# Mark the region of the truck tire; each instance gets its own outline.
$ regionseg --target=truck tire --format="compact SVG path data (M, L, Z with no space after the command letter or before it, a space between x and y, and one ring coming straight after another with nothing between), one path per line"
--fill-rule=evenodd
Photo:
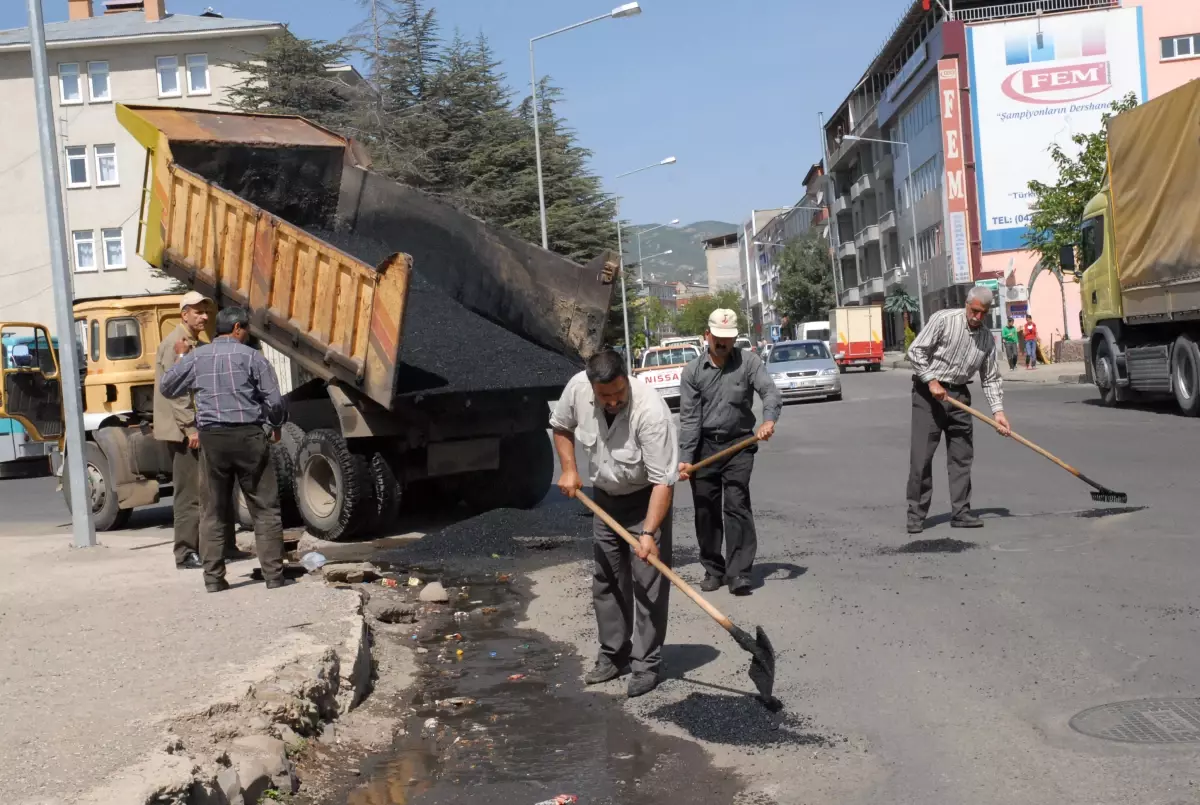
M300 449L296 465L296 489L298 508L308 530L317 537L336 541L349 538L369 526L376 515L375 488L368 461L365 457L352 453L341 434L331 429L318 429L307 433Z
M89 441L85 443L84 452L85 473L91 502L94 525L97 531L107 531L119 529L126 525L132 513L132 509L120 509L109 462L98 444ZM72 505L70 487L70 464L65 462L63 468L62 484L65 500L69 511Z
M293 528L299 526L302 522L298 507L296 493L295 464L293 455L281 439L280 443L272 443L270 447L276 473L279 499L281 511L282 524L284 528Z
M1100 395L1101 404L1106 407L1115 407L1118 403L1118 396L1116 384L1116 372L1115 361L1110 347L1107 340L1101 340L1097 346L1093 362L1093 375Z
M459 488L467 507L477 511L485 511L498 508L530 509L537 505L546 495L553 480L554 466L553 448L545 431L539 430L515 434L502 440L500 450L500 467L496 470L472 474Z
M371 458L371 473L374 481L376 510L370 529L371 535L382 536L390 535L400 514L402 499L402 489L387 459L382 453L376 452Z
M279 444L286 450L291 461L294 467L300 448L305 436L305 431L299 426L291 422L286 422L281 429L281 436Z
M1194 417L1200 414L1200 350L1190 336L1182 335L1176 339L1172 353L1171 368L1171 383L1178 406L1185 416Z

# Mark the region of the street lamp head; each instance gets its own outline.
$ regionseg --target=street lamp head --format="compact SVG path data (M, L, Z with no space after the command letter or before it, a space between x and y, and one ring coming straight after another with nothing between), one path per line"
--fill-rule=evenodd
M669 223L669 225L676 225L680 223L680 219L676 218L677 219L672 219Z
M659 164L662 165L668 165L673 164L677 161L675 156L669 156L669 157L662 159Z
M840 138L844 141L850 141L854 142L859 141L862 139L859 135L848 134L844 135Z
M613 18L633 17L640 14L642 10L638 2L633 2L624 4L613 9L609 15Z
M671 249L665 251L661 254L665 255L668 255L673 254L673 250L669 250Z

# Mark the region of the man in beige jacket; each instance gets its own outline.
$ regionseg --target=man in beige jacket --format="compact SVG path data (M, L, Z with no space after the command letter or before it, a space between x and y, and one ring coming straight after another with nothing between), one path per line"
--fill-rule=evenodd
M155 439L166 442L171 453L174 494L174 549L176 568L181 569L197 569L203 566L198 553L203 481L199 436L195 421L195 408L191 394L171 400L162 395L161 378L179 359L176 349L177 342L184 341L191 347L195 347L213 309L213 302L194 290L183 296L180 303L181 323L161 341L156 354L153 427Z

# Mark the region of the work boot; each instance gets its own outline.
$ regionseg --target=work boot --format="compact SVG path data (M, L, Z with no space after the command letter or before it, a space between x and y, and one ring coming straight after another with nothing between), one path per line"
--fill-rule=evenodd
M265 585L267 590L272 590L295 584L295 580L284 577L283 578L267 580Z
M632 675L628 683L627 692L627 698L637 698L650 692L656 688L659 682L657 673L650 671L636 671Z
M617 665L606 657L601 657L596 663L593 669L585 675L584 679L585 685L594 685L603 683L618 678L621 672Z
M752 592L752 586L749 578L740 575L729 580L728 584L729 592L734 595L739 596L749 596Z
M205 590L210 593L215 593L229 590L231 585L225 580L223 579L217 582L205 582Z
M236 547L231 547L227 546L224 551L224 560L227 562L232 562L248 560L255 557L255 553L240 550Z
M952 519L951 524L953 528L981 528L985 525L982 520L970 513L966 513Z
M700 590L707 592L712 592L717 590L724 585L724 580L721 576L717 576L706 573L704 578L700 585Z
M182 570L199 569L204 566L198 554L194 551L189 551L185 556L184 560L176 563L177 570Z
M924 529L923 522L908 522L907 527L907 533L912 535L921 534Z

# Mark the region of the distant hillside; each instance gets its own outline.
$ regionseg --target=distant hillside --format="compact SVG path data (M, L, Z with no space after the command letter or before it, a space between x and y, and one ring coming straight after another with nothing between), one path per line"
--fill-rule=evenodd
M702 241L720 235L732 233L738 229L736 225L718 221L705 220L682 226L657 228L641 237L641 252L646 257L672 249L672 254L646 260L644 268L648 279L663 281L680 281L697 284L707 284L707 273ZM637 233L659 226L654 223L629 226L625 231L626 263L630 264L636 261Z

